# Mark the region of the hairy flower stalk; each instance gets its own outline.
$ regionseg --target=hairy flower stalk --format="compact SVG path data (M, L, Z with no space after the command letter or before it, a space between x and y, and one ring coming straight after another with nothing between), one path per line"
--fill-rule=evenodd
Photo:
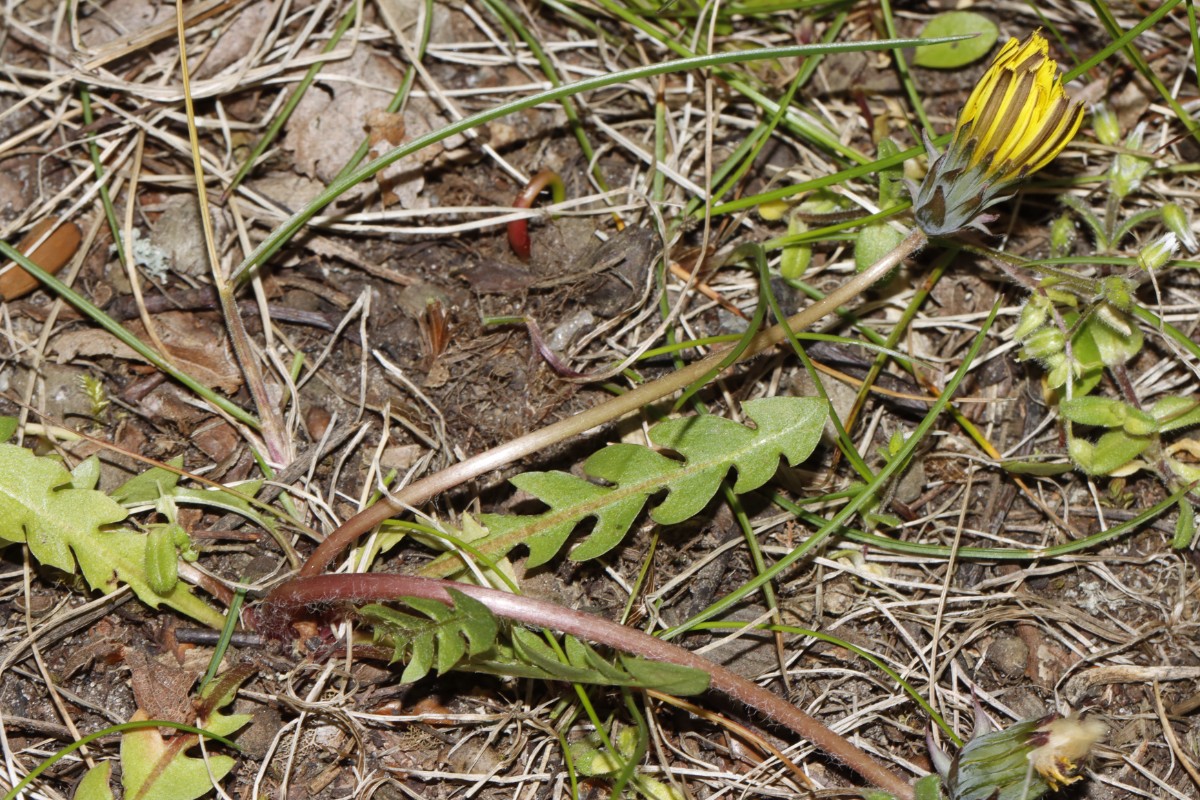
M1057 74L1058 64L1048 55L1048 41L1037 31L1023 42L1011 38L1002 48L959 113L953 138L946 152L939 156L929 141L925 140L932 165L919 189L912 187L916 222L927 235L947 235L972 227L987 232L986 226L995 216L984 213L988 208L1008 198L1019 181L1048 164L1069 143L1079 129L1083 116L1082 104L1070 100Z

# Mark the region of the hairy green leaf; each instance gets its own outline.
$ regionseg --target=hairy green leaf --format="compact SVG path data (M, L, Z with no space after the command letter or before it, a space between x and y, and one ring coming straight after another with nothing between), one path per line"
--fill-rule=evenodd
M1092 475L1112 475L1135 459L1151 444L1151 438L1143 436L1131 436L1123 430L1111 430L1100 437L1095 444L1080 438L1071 438L1068 447L1069 453L1073 461L1086 473Z
M1074 422L1091 426L1114 428L1122 428L1131 435L1144 436L1157 431L1159 427L1157 420L1150 414L1117 399L1095 396L1083 396L1061 401L1060 406L1060 413L1066 418Z
M1177 519L1172 544L1175 549L1183 550L1190 546L1196 532L1195 511L1191 503L1185 499L1180 499L1179 504L1179 515Z
M1046 477L1060 475L1070 471L1073 467L1070 463L1044 461L1020 460L1003 461L1000 466L1008 472L1014 474L1025 474Z
M1063 416L1071 421L1086 425L1102 427L1120 427L1123 423L1129 407L1124 403L1115 399L1093 396L1082 396L1060 402L1060 411Z
M147 582L157 594L165 595L174 590L178 583L178 554L169 525L153 525L146 535L145 556L145 570Z
M1105 365L1095 338L1094 332L1105 327L1089 318L1081 324L1072 339L1072 353L1080 371L1074 378L1072 395L1076 397L1087 395L1099 384L1103 377ZM1073 328L1079 321L1080 314L1076 311L1068 311L1061 314L1068 329ZM1054 387L1055 401L1060 403L1066 396L1064 385Z
M128 584L142 601L155 608L164 603L208 626L221 627L222 615L194 595L184 585L177 585L167 593L156 592L146 571L147 536L127 530L106 530L108 526L126 519L127 511L102 492L78 487L60 462L52 458L36 456L25 448L0 443L0 543L26 543L33 557L41 563L69 573L76 572L76 564L90 587L109 594L123 583ZM77 468L82 480L90 483L93 471L89 468Z
M1162 398L1153 405L1150 410L1150 415L1160 423L1160 427L1163 432L1171 431L1200 424L1200 399L1175 396L1168 396Z
M616 756L606 748L600 735L594 732L585 738L571 743L570 750L578 772L587 777L607 776L619 772L623 766L636 758L638 748L637 729L630 727L623 727L609 735L616 752Z
M941 783L938 775L932 774L919 779L914 785L914 791L916 796L916 800L940 800L941 796Z
M1126 363L1141 351L1144 343L1144 336L1139 328L1132 326L1123 331L1116 330L1109 322L1111 318L1097 313L1084 323L1085 332L1095 344L1100 360L1107 366Z
M666 490L666 498L650 512L652 519L661 524L674 524L694 516L706 506L732 468L738 472L733 491L743 494L765 484L776 472L781 456L794 466L810 455L820 439L827 407L820 399L775 397L745 402L744 412L756 425L753 429L714 415L669 420L652 427L649 438L656 446L676 452L685 460L677 460L645 447L631 444L614 444L595 453L584 464L585 473L610 485L602 486L563 472L522 473L511 482L550 507L545 513L530 516L484 515L482 520L492 534L478 546L496 557L524 542L530 549L529 567L545 563L559 551L576 526L590 517L595 519L593 531L569 554L577 562L598 557L618 544L652 495Z

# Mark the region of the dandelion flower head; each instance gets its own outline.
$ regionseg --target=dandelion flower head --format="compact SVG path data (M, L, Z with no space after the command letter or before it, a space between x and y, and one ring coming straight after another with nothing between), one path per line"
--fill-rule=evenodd
M1070 99L1058 75L1058 64L1049 56L1048 41L1037 31L1021 42L1014 38L1006 42L961 109L951 143L945 153L938 155L927 140L932 165L920 188L914 192L916 221L928 235L947 235L971 226L982 230L993 217L982 212L1011 195L1015 183L1045 166L1069 143L1079 129L1083 116L1082 104Z

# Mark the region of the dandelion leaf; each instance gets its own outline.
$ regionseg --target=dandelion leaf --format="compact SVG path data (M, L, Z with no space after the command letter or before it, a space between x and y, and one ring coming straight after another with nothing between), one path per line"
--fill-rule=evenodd
M128 731L122 736L120 750L122 769L122 783L126 800L194 800L212 791L215 782L222 780L233 768L235 761L231 757L209 752L207 759L185 755L187 751L199 744L199 737L194 734L177 733L168 739L164 738L157 727L146 727ZM228 736L251 721L251 714L221 714L217 709L232 702L238 688L255 671L253 667L245 666L231 670L211 683L202 691L196 704L199 709L208 709L199 722L210 735ZM139 708L130 721L146 720L146 714Z
M178 734L166 740L155 726L130 731L124 734L121 741L122 782L125 798L136 800L194 800L211 792L215 781L220 782L232 769L236 762L229 756L210 753L206 759L187 756L184 752L198 744L198 736L191 734ZM148 719L140 709L133 716L132 721ZM247 715L236 715L233 719Z
M128 583L141 600L156 609L162 602L205 624L220 627L223 617L180 584L167 594L155 593L146 575L146 536L136 532L104 529L127 518L127 511L104 493L93 489L98 472L85 462L76 468L82 488L57 459L37 456L25 448L0 443L0 543L26 543L37 562L74 574L77 567L91 587L107 594Z
M677 695L699 694L708 688L710 676L704 671L623 654L608 660L587 643L575 637L565 636L561 652L551 647L541 635L520 627L511 629L511 647L498 641L499 623L484 604L454 589L448 589L453 605L427 599L408 597L399 599L416 614L374 603L358 610L361 618L373 625L375 641L394 648L393 661L406 661L400 682L413 683L435 669L440 676L451 668L534 679L597 685L655 689Z
M680 696L698 694L708 690L710 674L698 669L626 655L619 655L615 663L604 658L591 646L575 637L567 636L564 640L564 649L567 659L565 663L540 635L522 628L513 628L512 635L514 657L534 670L518 670L523 676L574 683L648 689L653 689ZM505 672L503 665L492 661L490 671Z
M114 796L109 783L112 767L112 761L101 761L86 772L84 776L78 783L72 796L72 800L114 800Z
M809 456L818 444L826 414L825 404L817 398L774 398L747 401L743 410L756 427L751 428L720 417L698 416L666 421L651 428L650 439L657 446L674 452L681 458L673 458L646 447L616 443L593 454L584 464L585 474L608 484L602 486L563 472L524 473L511 482L549 507L544 514L523 516L485 515L482 520L492 533L480 546L488 555L501 556L522 542L529 547L528 567L540 566L557 554L577 525L589 518L595 519L591 532L571 553L572 560L581 561L601 556L620 542L652 495L666 492L665 498L650 513L659 524L675 524L696 515L706 506L732 468L738 473L733 491L743 493L760 487L774 476L781 457L794 466Z
M380 604L367 605L360 610L360 615L374 625L375 641L391 644L394 649L393 661L408 661L400 680L407 684L421 679L436 666L437 674L441 675L457 666L465 658L477 656L493 647L499 630L496 619L484 604L454 589L448 589L454 606L427 599L411 597L401 598L402 602L421 615L405 613Z
M671 663L630 656L620 656L620 662L633 679L633 686L653 689L673 695L680 696L700 694L708 689L711 677L708 673L702 670Z
M176 472L156 466L152 467L133 477L111 492L111 498L122 505L131 506L155 503L161 496L171 494L177 485L180 475ZM181 456L166 462L171 466L182 469L183 459Z

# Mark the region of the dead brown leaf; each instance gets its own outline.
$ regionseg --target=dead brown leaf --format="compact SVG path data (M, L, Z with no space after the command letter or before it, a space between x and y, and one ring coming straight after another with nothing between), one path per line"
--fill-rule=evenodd
M168 351L168 355L178 368L207 386L232 395L241 386L242 376L220 323L211 317L190 312L168 312L154 316L157 333ZM51 343L50 351L57 354L60 364L81 357L97 357L110 356L129 360L146 361L141 355L113 337L101 334L93 329L77 329L56 336ZM148 341L145 329L139 319L125 323L125 327L141 340Z
M172 662L172 657L152 659L141 649L134 647L125 647L123 656L131 671L131 682L137 706L151 719L158 719L189 724L195 717L189 691L197 676L195 672L181 668Z
M385 58L361 48L349 60L327 65L322 74L329 79L317 89L307 92L289 120L283 147L293 152L295 168L326 183L330 182L366 136L374 145L370 156L376 157L394 146L395 139L416 138L444 126L445 122L431 102L423 98L411 98L402 115L389 115L384 112L403 74ZM465 139L457 135L439 145L426 148L419 154L401 160L380 173L376 178L405 209L425 207L429 204L420 196L425 184L424 168L447 150L461 146ZM373 130L372 121L383 123L378 131ZM354 80L340 80L345 76L353 76Z

